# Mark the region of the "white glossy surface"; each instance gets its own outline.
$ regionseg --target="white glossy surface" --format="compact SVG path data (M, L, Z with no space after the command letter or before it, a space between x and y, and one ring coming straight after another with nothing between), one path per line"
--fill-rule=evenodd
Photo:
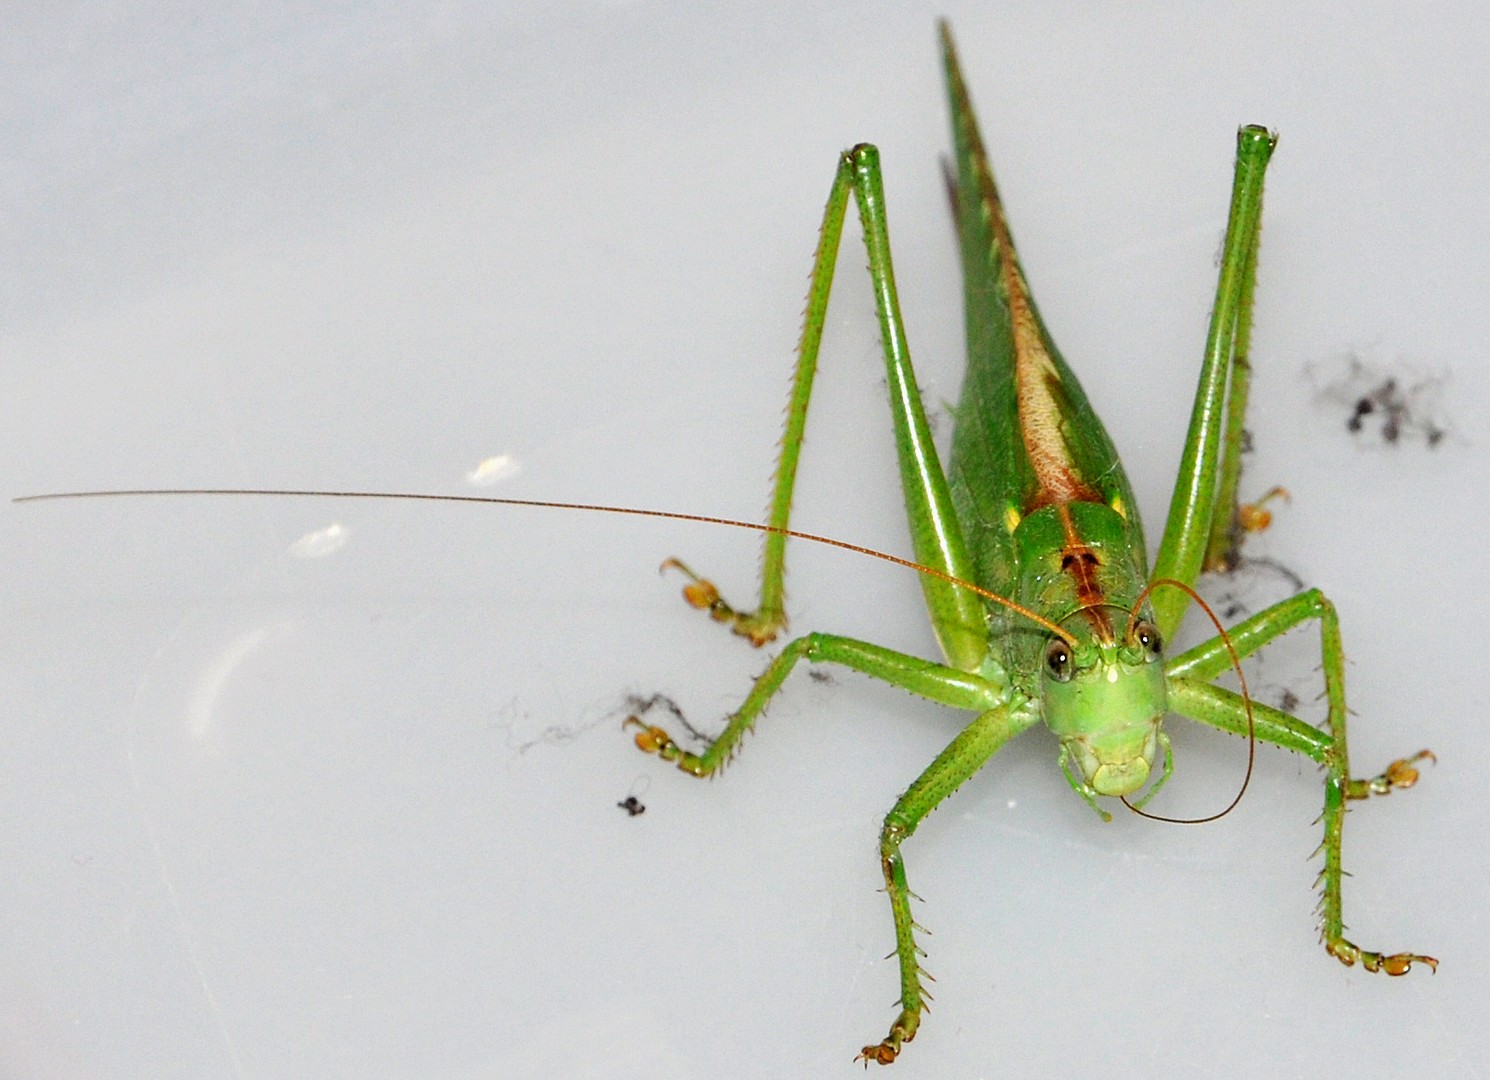
M408 15L401 4L304 16L274 4L183 17L39 11L10 18L4 46L0 387L5 494L152 484L370 487L608 501L750 517L761 509L815 230L837 150L867 138L883 148L901 294L928 397L953 399L962 362L957 272L937 161L947 143L932 20L951 14L1036 297L1123 452L1156 540L1198 364L1239 121L1278 127L1258 305L1252 484L1287 484L1295 500L1256 547L1330 592L1344 617L1358 771L1429 745L1441 758L1420 789L1354 811L1347 837L1347 916L1361 944L1435 952L1443 968L1397 981L1342 969L1315 945L1311 911L1319 785L1310 765L1262 750L1250 798L1225 822L1194 829L1095 819L1064 785L1048 738L1033 732L970 783L907 846L938 1002L896 1076L1482 1076L1489 1016L1483 572L1487 480L1487 25L1467 3L1403 21L1392 5L1301 15L1289 4L1200 17L1186 3L1094 14L1084 5L781 4L737 16L620 2ZM745 535L600 517L426 506L248 499L15 506L0 514L4 749L0 756L0 1074L30 1077L680 1077L850 1075L852 1054L892 1019L891 931L874 849L880 815L956 730L958 717L850 675L794 681L723 781L701 785L633 751L614 719L626 692L671 694L706 728L734 705L763 659L683 608L655 564L676 552L746 597L757 545ZM799 501L799 526L902 550L875 330L851 233ZM1350 352L1450 376L1445 445L1366 449L1314 402L1304 365ZM790 581L794 624L930 651L915 583L885 567L797 546ZM1170 809L1201 811L1225 802L1240 772L1239 743L1183 729ZM1260 678L1310 695L1311 639L1276 646Z

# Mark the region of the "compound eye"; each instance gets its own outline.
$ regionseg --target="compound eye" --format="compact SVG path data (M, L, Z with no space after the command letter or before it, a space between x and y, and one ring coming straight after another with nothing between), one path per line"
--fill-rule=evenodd
M1050 677L1059 682L1068 682L1072 676L1073 665L1070 645L1062 638L1054 638L1047 645L1045 655L1045 664Z
M1162 650L1162 641L1158 630L1153 624L1145 620L1140 620L1134 627L1132 636L1134 641L1145 650L1148 659L1153 660L1158 658Z

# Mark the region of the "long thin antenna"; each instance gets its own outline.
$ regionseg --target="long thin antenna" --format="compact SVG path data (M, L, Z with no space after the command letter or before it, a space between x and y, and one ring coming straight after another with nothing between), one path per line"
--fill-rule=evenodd
M813 533L759 523L707 515L612 505L466 495L338 490L177 488L173 489L127 489L65 492L15 497L12 502L17 503L118 497L197 496L248 496L359 499L391 499L451 503L461 503L609 513L707 524L774 534L830 546L888 562L951 583L1005 607L1053 632L1075 647L1075 639L1059 626L1012 600L940 570L872 548Z
M1183 824L1200 824L1212 822L1229 814L1240 802L1248 788L1254 770L1256 750L1255 719L1250 695L1237 651L1227 631L1213 610L1193 588L1173 578L1161 577L1151 581L1134 603L1130 614L1128 632L1130 636L1142 603L1158 586L1166 585L1182 589L1199 605L1215 626L1228 653L1238 680L1247 720L1248 756L1245 774L1240 787L1231 801L1223 810L1201 818L1179 818L1152 814L1129 802L1125 795L1120 800L1133 812L1142 817L1161 822Z

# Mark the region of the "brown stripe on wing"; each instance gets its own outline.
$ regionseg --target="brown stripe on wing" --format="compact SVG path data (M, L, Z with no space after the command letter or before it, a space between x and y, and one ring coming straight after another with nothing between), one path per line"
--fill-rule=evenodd
M1038 486L1024 508L1025 513L1061 502L1080 501L1104 502L1102 496L1081 477L1071 456L1063 432L1065 394L1061 376L1046 347L1024 275L1019 264L998 191L978 131L970 133L982 209L989 223L995 250L991 253L999 271L1009 312L1013 352L1018 422L1023 443Z

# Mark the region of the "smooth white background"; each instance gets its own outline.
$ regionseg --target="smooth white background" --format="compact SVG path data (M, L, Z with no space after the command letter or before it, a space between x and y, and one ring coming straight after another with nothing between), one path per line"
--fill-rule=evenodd
M1345 629L1357 773L1430 745L1441 758L1419 789L1354 809L1347 833L1347 918L1363 946L1434 952L1443 966L1394 980L1343 969L1316 945L1311 907L1320 782L1311 764L1262 749L1248 799L1225 821L1196 829L1094 817L1061 780L1049 736L1031 732L952 798L906 847L938 998L898 1077L1482 1075L1490 1010L1486 910L1485 565L1490 134L1483 69L1490 31L1475 4L1196 12L1194 5L756 3L736 14L670 2L570 5L225 6L217 10L35 7L6 16L1 95L0 448L5 494L135 485L337 486L596 500L754 518L762 509L816 225L838 150L863 139L882 146L901 293L927 399L954 399L962 363L958 273L937 160L947 145L933 18L951 15L1036 297L1123 453L1156 542L1200 356L1238 122L1265 122L1283 134L1268 186L1248 489L1286 484L1294 501L1250 550L1281 560L1336 599ZM714 730L765 660L685 608L655 566L677 553L748 600L757 542L716 529L580 515L417 505L248 499L65 503L0 510L0 1075L20 1077L756 1077L853 1075L852 1054L884 1033L897 991L874 842L883 811L956 730L960 717L852 675L793 680L725 779L703 785L635 752L617 726L626 693L670 693L698 726ZM904 551L875 326L849 228L795 524ZM793 622L931 654L915 581L885 566L796 545L789 580ZM1444 377L1442 446L1351 438L1308 374L1350 353L1412 377ZM1175 722L1179 774L1157 807L1199 814L1225 803L1242 773L1242 744ZM1315 695L1316 637L1301 632L1267 652L1258 693ZM478 461L505 453L521 471L489 489L465 481ZM1261 572L1228 586L1253 608L1281 591L1277 578ZM315 536L336 524L345 542L317 558Z

